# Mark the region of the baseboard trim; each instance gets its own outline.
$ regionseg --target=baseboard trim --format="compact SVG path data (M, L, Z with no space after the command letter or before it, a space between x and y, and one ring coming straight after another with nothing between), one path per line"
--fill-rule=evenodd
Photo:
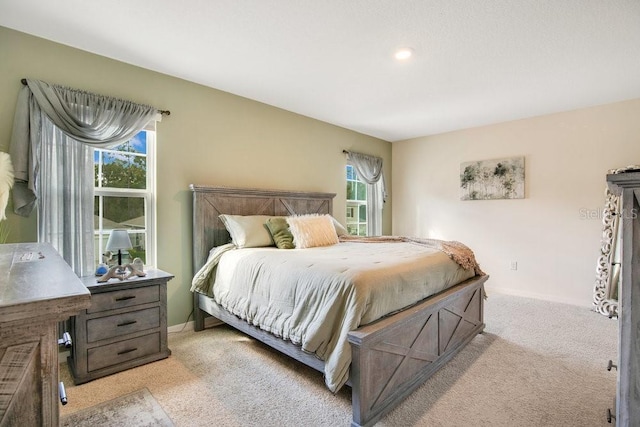
M168 332L173 333L187 331L194 331L194 321L189 321L182 324L175 325L168 327ZM209 316L204 319L204 327L207 328L217 326L225 323L213 317Z
M173 333L185 331L193 331L194 329L194 322L192 321L188 321L188 322L171 326L168 327L168 333Z
M546 294L542 294L518 290L502 288L503 287L494 287L485 285L487 295L490 299L491 293L515 296L559 303L588 308L592 306L584 301L571 298L564 298L552 296Z

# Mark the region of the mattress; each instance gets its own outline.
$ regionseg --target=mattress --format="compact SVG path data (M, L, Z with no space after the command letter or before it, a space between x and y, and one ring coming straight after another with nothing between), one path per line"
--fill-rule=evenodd
M474 269L465 269L443 252L414 242L343 242L332 246L303 249L283 250L270 247L238 249L230 244L215 249L207 263L194 278L192 289L209 294L220 306L253 325L300 346L303 351L312 353L325 362L325 383L334 393L348 380L351 351L346 337L349 331L415 304L426 298L474 276Z

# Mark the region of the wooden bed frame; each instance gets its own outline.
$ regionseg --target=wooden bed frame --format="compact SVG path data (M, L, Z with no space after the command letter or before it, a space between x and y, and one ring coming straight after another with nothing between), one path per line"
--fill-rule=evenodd
M473 337L484 329L483 312L484 283L489 276L477 276L429 298L407 309L352 331L348 337L352 350L352 361L348 385L352 388L353 426L371 426L398 404L464 347ZM194 275L205 262L210 249L229 242L230 237L218 216L222 214L247 215L288 215L332 212L334 194L328 193L262 190L190 185L193 195L193 259ZM205 328L205 316L208 314L307 365L323 373L325 363L313 355L303 352L299 347L249 324L226 311L205 295L194 293L194 309L195 331Z

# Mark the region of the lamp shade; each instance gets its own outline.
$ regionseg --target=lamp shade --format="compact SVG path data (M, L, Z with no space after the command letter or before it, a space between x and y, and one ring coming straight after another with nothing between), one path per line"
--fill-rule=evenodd
M129 235L126 229L113 229L110 235L105 249L111 251L115 251L123 249L128 249L132 248L131 239L130 241Z

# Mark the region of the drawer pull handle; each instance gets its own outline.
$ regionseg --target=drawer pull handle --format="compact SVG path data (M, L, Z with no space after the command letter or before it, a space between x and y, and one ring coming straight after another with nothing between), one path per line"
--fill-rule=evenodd
M127 300L134 299L137 297L135 296L125 296L117 298L114 300L118 302L120 301L124 301Z
M58 386L59 398L62 405L66 405L68 402L68 401L64 384L63 382L59 382Z
M121 323L117 325L119 327L131 325L137 323L137 321L133 320L131 321L129 321Z
M117 355L121 355L129 353L137 350L137 348L132 348L134 349L129 349L118 352Z

